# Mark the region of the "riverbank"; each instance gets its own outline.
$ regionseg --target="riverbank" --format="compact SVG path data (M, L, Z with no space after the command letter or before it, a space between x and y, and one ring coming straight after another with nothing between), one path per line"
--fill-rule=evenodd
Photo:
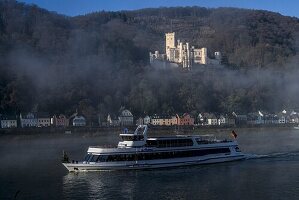
M28 128L20 128L0 129L0 136L7 135L28 135L51 134L77 134L84 133L99 134L108 132L112 132L119 133L123 131L124 127L65 127L67 128L61 127L32 127ZM282 129L287 128L292 128L298 124L261 124L259 125L250 125L228 126L179 126L181 127L175 126L149 126L149 131L154 134L157 133L162 134L160 133L170 134L168 133L175 134L186 134L194 132L198 132L207 133L212 131L210 130L221 131L226 130L228 131L242 129L269 129L274 128L274 129L278 128ZM126 127L131 131L135 130L136 126Z

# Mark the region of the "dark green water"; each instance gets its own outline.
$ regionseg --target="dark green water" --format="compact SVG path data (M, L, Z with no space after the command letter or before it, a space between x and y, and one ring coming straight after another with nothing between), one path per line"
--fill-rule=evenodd
M89 145L113 145L118 143L118 135L114 133L108 133L93 135L88 134L66 135L10 136L0 136L0 199L28 199L32 200L39 199L205 199L209 200L232 199L299 199L299 130L289 129L238 129L238 141L242 151L249 154L250 159L235 162L188 167L154 170L97 172L68 173L60 163L61 154L63 149L69 152L72 158L79 160L84 156ZM219 131L214 134L220 138L229 137L228 132Z

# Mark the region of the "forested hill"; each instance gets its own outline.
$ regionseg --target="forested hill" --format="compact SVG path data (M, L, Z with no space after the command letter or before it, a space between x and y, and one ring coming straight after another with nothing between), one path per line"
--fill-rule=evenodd
M299 22L297 18L288 17L272 12L230 8L207 9L198 7L145 9L134 11L108 12L97 12L82 16L70 17L51 12L33 5L28 5L10 0L1 0L0 8L0 113L14 113L30 111L46 111L52 113L63 113L70 114L77 109L90 118L96 113L116 113L121 106L131 109L135 115L158 113L185 112L196 113L202 111L225 112L237 111L246 112L258 109L269 110L277 110L287 107L297 107L297 97L296 66L299 36ZM207 47L210 57L214 51L221 51L225 56L228 65L220 70L196 70L186 73L176 70L163 70L153 69L148 62L148 52L159 49L163 52L164 42L164 33L173 30L179 37L199 47ZM283 70L292 71L288 75Z
M188 41L200 47L207 47L210 55L213 56L213 52L220 51L227 55L229 64L238 67L262 67L273 64L277 64L282 65L288 57L294 55L298 49L298 43L299 19L288 17L276 13L265 11L259 11L242 9L226 8L210 9L195 7L189 7L185 8L173 8L145 9L127 13L130 22L129 23L143 27L147 30L154 33L160 33L160 39L165 32L174 31L179 37ZM158 43L153 44L162 47L161 39Z

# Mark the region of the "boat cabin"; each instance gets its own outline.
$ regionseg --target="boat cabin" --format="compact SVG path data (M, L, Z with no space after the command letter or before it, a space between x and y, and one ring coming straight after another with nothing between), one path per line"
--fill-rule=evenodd
M125 133L120 134L121 141L118 144L118 148L126 148L141 147L145 146L147 138L147 129L148 129L147 125L139 125L135 131L134 133L126 133L128 132L126 129Z

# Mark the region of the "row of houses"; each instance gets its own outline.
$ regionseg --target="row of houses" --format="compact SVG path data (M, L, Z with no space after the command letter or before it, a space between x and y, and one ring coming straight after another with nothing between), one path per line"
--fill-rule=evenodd
M149 116L144 117L146 118L139 118L136 122L136 124L150 124L154 126L171 126L175 125L184 126L205 125L235 125L235 119L231 117L231 118L226 115L221 115L218 117L215 115L211 113L200 113L196 118L187 113L185 113L181 115L177 114L173 115L158 115L156 114L151 117Z
M156 114L151 118L150 123L152 125L166 126L179 125L187 125L191 126L194 125L195 120L190 114L186 113L182 114L184 115L179 115L177 114L172 116L162 115L156 115ZM149 121L148 119L147 121Z
M14 128L18 127L22 128L29 127L48 127L53 126L58 127L77 126L85 126L86 124L86 120L84 116L78 115L72 116L68 118L64 115L63 114L57 115L52 116L52 117L45 113L34 113L30 112L25 114L21 114L17 116L11 115L1 115L1 128Z
M13 115L0 115L1 123L1 128L14 128L18 127L22 128L29 127L48 127L52 126L55 127L82 126L86 126L87 122L86 117L77 113L77 112L72 115L68 117L63 114L51 116L46 113L34 113L30 112L25 114L21 113L19 116ZM109 114L107 121L104 125L109 126L113 125L122 126L129 126L134 124L133 115L129 110L124 109L116 120L113 121ZM101 127L102 124L99 116L98 122Z
M244 116L243 115L243 120L247 120L247 124L288 124L299 123L299 112L293 111L288 111L284 110L280 112L275 114L271 113L264 112L260 111L253 113L249 113L248 115Z
M146 125L150 124L156 126L162 126L183 125L187 125L191 126L194 125L195 120L194 119L190 114L186 113L182 115L178 115L178 114L172 116L170 115L158 115L156 114L152 116L139 117L134 124L134 117L130 111L128 110L124 110L119 117L114 117L109 114L108 114L107 118L107 122L105 122L99 123L103 126L125 126L142 125Z
M151 117L147 116L143 118L139 118L136 122L136 124L150 124L156 126L162 126L183 125L187 125L191 126L195 125L200 126L204 126L208 125L215 126L219 125L220 126L248 125L273 124L299 123L299 113L292 111L288 111L284 110L276 114L269 113L260 111L255 112L246 114L238 114L234 112L230 114L219 114L219 115L212 113L199 113L196 117L192 117L190 114L186 113L182 115L156 115L156 114Z
M238 114L234 112L230 114L220 115L216 115L212 113L207 113L199 114L198 117L198 125L247 125L245 124L252 125L273 124L282 124L299 123L299 113L294 111L288 111L284 110L278 113L271 113L259 111L246 114Z
M230 114L222 114L218 115L213 113L200 113L195 117L194 117L187 113L181 115L177 114L173 115L161 115L155 114L151 116L140 117L134 121L134 117L131 111L123 109L118 116L115 116L108 114L107 118L102 121L99 116L97 126L131 126L145 124L149 124L155 126L167 126L180 125L178 126L210 125L214 126L219 125L227 125L231 126L238 125L243 125L276 124L299 123L299 113L292 111L288 111L284 110L276 114L273 114L260 111L246 114L238 114L234 112ZM63 114L51 116L51 117L46 113L31 113L21 114L17 116L0 115L1 121L1 128L14 128L19 127L23 128L28 127L48 127L52 126L57 127L80 126L87 126L87 119L82 115L75 113L69 117Z

